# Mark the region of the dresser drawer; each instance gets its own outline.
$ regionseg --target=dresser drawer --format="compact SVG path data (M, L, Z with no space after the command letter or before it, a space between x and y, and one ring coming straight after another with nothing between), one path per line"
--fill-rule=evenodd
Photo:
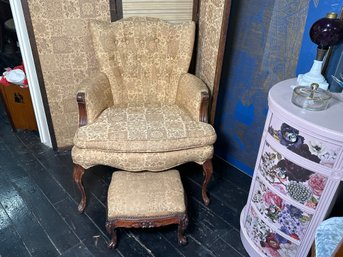
M306 230L309 225L312 218L312 215L291 204L290 202L284 199L277 194L272 190L257 176L256 178L254 191L252 201L256 208L259 212L267 221L271 223L279 230L291 237L297 240L302 240L305 234Z
M319 164L332 168L335 164L338 159L338 156L343 147L317 138L297 129L282 121L277 117L274 114L269 125L268 132L276 141L291 151L307 159Z
M260 173L268 183L280 193L297 202L315 210L317 206L327 181L327 177L304 168L287 159L281 154L275 150L266 142L263 148L258 168Z
M287 239L272 229L261 219L256 211L252 207L248 211L245 224L246 231L249 237L260 251L264 253L265 256L272 257L276 256L285 257L295 256L299 246L293 242Z

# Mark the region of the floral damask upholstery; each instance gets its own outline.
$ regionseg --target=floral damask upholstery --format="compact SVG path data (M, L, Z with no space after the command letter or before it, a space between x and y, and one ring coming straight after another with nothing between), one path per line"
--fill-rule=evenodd
M194 32L195 26L193 22L189 22L178 25L173 25L154 18L147 19L135 17L126 19L108 24L109 23L98 21L90 23L90 28L100 71L106 74L109 80L112 91L114 106L144 106L145 104L158 106L175 103L176 96L181 74L187 73L192 55L194 40Z
M73 163L79 167L74 168L74 179L78 184L82 194L84 195L81 179L84 169L97 165L107 165L129 171L162 171L187 162L194 162L205 165L204 170L207 175L205 188L212 173L212 165L210 161L213 154L213 145L216 139L216 134L212 126L206 122L207 103L208 89L202 81L188 72L193 50L195 27L193 22L188 22L181 24L170 24L159 19L133 17L110 23L96 21L89 23L100 72L93 74L81 84L78 94L83 100L81 109L79 101L80 119L84 122L76 132L72 152Z
M77 147L82 148L108 150L119 152L155 152L174 151L194 148L212 144L216 137L213 128L208 124L198 122L193 120L186 112L176 105L169 105L160 107L129 107L125 108L119 107L111 107L102 112L96 121L86 126L81 127L75 137L74 143Z
M113 173L111 183L109 187L107 204L108 210L108 220L125 217L128 218L132 217L136 218L143 217L154 217L182 213L186 211L184 196L184 190L178 170L169 170L161 173L142 172L135 174L131 173L131 172L119 171Z

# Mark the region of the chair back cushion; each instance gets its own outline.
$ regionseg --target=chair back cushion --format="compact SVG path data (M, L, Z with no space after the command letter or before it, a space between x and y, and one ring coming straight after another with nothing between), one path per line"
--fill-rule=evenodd
M190 62L192 54L194 41L195 27L194 22L188 22L180 24L171 24L157 18L131 17L111 23L99 21L91 21L90 26L94 46L100 70L108 76L111 86L114 101L114 105L135 106L157 106L173 104L175 101L178 84L181 74L188 72Z

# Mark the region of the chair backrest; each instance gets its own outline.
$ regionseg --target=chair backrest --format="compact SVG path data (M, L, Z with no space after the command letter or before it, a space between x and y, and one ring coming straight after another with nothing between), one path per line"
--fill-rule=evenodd
M90 22L90 28L97 59L100 67L100 71L104 72L108 77L110 82L115 105L140 106L145 105L160 105L171 104L175 102L177 87L181 74L188 72L193 49L194 42L195 26L193 22L189 22L180 24L171 24L156 18L131 17L111 23L96 21Z

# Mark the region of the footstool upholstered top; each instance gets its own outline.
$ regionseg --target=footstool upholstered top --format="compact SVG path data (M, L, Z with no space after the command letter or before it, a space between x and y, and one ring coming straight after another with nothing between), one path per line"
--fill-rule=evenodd
M160 172L144 172L136 173L124 171L114 171L108 192L107 206L108 210L108 220L119 218L131 218L154 217L170 215L174 215L180 213L185 213L186 209L184 195L184 191L179 173L176 169L172 170Z

